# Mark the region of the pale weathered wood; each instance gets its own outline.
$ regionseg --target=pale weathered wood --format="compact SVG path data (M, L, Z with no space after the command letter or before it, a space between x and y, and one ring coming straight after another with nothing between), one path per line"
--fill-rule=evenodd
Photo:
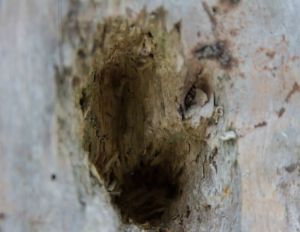
M60 13L62 9L58 1L0 1L0 52L1 56L0 63L0 98L1 102L0 121L0 165L1 169L0 186L0 231L80 231L89 226L89 221L93 222L95 226L99 226L93 217L86 219L85 214L80 205L78 194L69 157L57 150L56 122L54 113L56 94L54 64L56 51L58 47L60 32ZM107 220L104 213L98 212L99 219L97 219L106 231L112 231L109 227L114 224L110 223L111 214ZM104 203L96 199L92 204L102 210ZM92 207L88 207L86 213L98 214Z

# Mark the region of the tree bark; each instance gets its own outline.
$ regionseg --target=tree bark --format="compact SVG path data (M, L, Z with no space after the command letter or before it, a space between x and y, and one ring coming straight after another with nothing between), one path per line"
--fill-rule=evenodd
M213 67L218 100L224 111L223 119L220 123L210 146L216 145L219 149L219 155L214 157L217 169L211 163L207 166L210 180L197 185L200 189L189 203L207 202L207 212L192 210L191 216L182 219L182 225L174 225L175 231L277 231L300 231L300 135L300 81L299 77L300 57L299 0L214 1L210 0L200 2L195 0L177 1L105 1L28 1L0 1L0 100L1 104L0 119L0 222L0 231L114 231L125 230L117 211L111 204L106 190L97 180L97 173L90 165L80 140L80 129L75 126L80 114L74 107L73 87L77 84L69 70L74 67L74 56L80 44L76 23L94 26L108 16L125 15L133 17L145 6L151 11L162 5L167 11L167 28L171 29L176 22L181 21L181 37L186 58L193 56L193 50L198 46L224 41L233 61L233 67L224 68L216 59L206 61ZM234 131L237 137L234 144L227 142L228 131ZM83 38L91 36L91 30L80 28ZM130 225L126 231L140 231L136 226ZM66 30L72 40L67 40L63 37ZM184 208L180 215L187 214Z

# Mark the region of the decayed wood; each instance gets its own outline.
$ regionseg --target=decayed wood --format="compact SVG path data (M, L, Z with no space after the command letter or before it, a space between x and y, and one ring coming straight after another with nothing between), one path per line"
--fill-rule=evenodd
M184 1L145 1L133 2L91 1L69 7L66 1L12 1L0 1L0 100L1 104L0 119L0 220L0 228L5 231L118 231L119 219L111 208L106 194L90 176L84 152L76 136L80 137L72 126L76 121L68 120L72 111L72 97L66 90L74 83L69 80L60 80L54 69L54 63L70 68L73 55L71 45L63 44L59 53L60 22L65 18L67 12L71 12L69 21L75 14L79 21L92 20L101 20L104 16L129 13L135 14L145 5L152 10L163 3L168 12L167 20L169 29L181 19L182 40L186 56L192 56L192 51L195 47L225 40L227 48L235 62L231 69L224 69L213 59L207 62L216 67L214 73L218 91L216 99L224 109L218 133L212 134L216 139L210 146L213 152L206 162L210 165L200 170L211 175L211 182L192 186L190 191L201 187L201 197L209 203L206 207L207 213L197 217L197 212L186 209L182 225L188 231L296 231L300 229L299 138L299 63L299 15L300 3L296 0L281 1L268 0L242 1L233 5L228 1L207 0L205 5L196 0ZM220 142L219 138L228 130L234 130L238 137L235 145L238 156L231 148L231 141ZM60 83L60 89L56 88L55 75ZM212 148L217 144L218 152ZM199 197L199 191L194 197Z

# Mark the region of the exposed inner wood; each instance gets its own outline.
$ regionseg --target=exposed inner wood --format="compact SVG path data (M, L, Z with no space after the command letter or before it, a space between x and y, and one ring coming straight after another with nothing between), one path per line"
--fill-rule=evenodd
M192 127L188 121L183 120L182 116L178 109L184 104L184 111L188 110L187 104L188 98L191 106L197 104L197 94L201 93L207 97L201 104L205 104L209 100L210 88L203 78L193 81L192 87L187 85L190 73L184 65L178 68L177 60L181 55L181 50L179 30L166 31L163 21L164 12L160 8L155 14L149 15L144 12L134 21L130 21L119 18L107 20L104 24L100 25L96 40L102 38L97 48L97 54L94 58L93 69L86 87L83 91L80 102L85 119L84 144L89 153L90 159L97 169L111 195L111 199L119 208L125 222L133 221L140 224L149 223L156 225L168 222L172 215L171 208L175 207L183 192L187 177L185 173L187 156L192 156L191 150L201 150L208 120L204 118L196 128ZM186 96L193 87L193 96Z

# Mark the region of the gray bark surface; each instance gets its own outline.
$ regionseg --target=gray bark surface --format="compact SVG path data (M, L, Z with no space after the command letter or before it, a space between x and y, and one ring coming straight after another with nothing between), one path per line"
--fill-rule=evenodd
M220 101L224 107L224 120L219 128L218 135L223 135L229 128L233 128L238 136L235 147L223 147L217 160L218 172L212 172L212 182L201 184L201 193L216 211L212 212L211 218L203 218L204 223L196 222L197 214L184 222L186 231L300 231L300 76L300 31L299 27L300 15L300 0L264 0L242 1L234 7L228 7L218 1L207 0L205 5L196 0L176 1L83 1L75 7L65 1L23 1L9 0L0 2L0 98L1 105L0 116L0 231L119 231L121 222L116 212L110 204L108 194L91 176L85 153L79 143L77 127L72 126L78 113L73 110L73 100L69 91L71 80L63 80L61 85L54 66L70 67L72 62L72 46L61 41L61 25L70 9L77 10L79 21L91 20L97 22L110 15L126 14L126 8L131 8L134 15L145 6L151 11L162 4L168 12L167 18L168 28L181 19L182 25L182 39L187 57L191 55L191 50L199 43L210 43L218 39L227 41L230 52L236 61L238 66L225 71L217 67L213 75L228 78L226 83L220 81ZM219 6L219 12L215 16L216 24L210 19L205 7ZM238 166L238 172L233 175L231 167L236 162ZM215 143L221 144L220 137L216 136ZM127 231L134 231L133 226Z

